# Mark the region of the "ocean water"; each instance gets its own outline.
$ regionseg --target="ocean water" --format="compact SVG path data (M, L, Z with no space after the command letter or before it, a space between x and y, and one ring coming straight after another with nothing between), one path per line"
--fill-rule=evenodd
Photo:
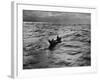
M89 24L56 24L48 22L23 22L23 69L27 69L50 68L70 67L76 67L83 66L81 67L87 66L91 66L91 25ZM61 41L63 42L57 44L54 48L55 49L51 50L48 47L50 46L50 42L49 44L48 40L52 40L52 39L56 40L57 36L57 35L61 37Z

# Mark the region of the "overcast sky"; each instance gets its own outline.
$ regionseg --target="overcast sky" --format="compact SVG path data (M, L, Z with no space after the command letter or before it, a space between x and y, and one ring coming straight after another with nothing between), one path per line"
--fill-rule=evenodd
M91 22L91 14L89 13L83 13L69 12L62 12L48 11L41 11L27 10L23 10L23 21L39 22L48 22L57 23L72 24L90 24Z

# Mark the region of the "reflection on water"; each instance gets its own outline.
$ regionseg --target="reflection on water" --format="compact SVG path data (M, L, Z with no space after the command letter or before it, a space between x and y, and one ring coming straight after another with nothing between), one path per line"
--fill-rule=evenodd
M89 24L82 24L72 25L60 24L56 24L45 22L24 22L23 25L23 68L26 69L43 68L49 68L66 67L83 66L90 66L91 64L91 52L90 47L91 45L90 26ZM58 34L62 39L61 38L61 43L58 43L51 51L48 47L50 46L50 43L47 41L52 39L56 40Z

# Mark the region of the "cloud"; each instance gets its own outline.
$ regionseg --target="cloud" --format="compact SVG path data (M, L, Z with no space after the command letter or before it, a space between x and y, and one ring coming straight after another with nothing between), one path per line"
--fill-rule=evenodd
M47 22L60 23L73 24L74 23L79 24L77 23L82 24L90 24L91 17L90 13L83 13L69 12L63 12L49 11L42 11L28 10L23 10L23 20L26 21L41 22Z

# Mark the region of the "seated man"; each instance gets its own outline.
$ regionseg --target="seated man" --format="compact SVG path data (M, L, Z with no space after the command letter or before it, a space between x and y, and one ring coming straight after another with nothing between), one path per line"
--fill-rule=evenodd
M60 43L61 41L61 37L57 36L57 40L56 38L57 43Z

